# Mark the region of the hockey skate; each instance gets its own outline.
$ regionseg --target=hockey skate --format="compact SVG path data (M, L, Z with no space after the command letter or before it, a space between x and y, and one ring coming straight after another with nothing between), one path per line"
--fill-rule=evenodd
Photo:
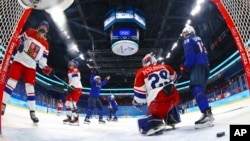
M6 107L6 104L2 103L2 115L4 115Z
M116 118L112 118L111 121L118 121L118 119Z
M78 117L74 117L74 120L69 121L70 125L75 126L79 126L79 118Z
M71 120L71 116L67 115L67 118L63 120L64 125L65 124L69 124Z
M199 120L195 122L195 129L205 128L206 127L210 127L214 126L213 122L214 120L213 113L212 115L211 108L209 108L203 112L202 116Z
M85 124L90 124L91 121L87 118L85 118L84 123Z
M103 119L99 119L99 124L105 124L106 123Z
M33 121L34 125L37 125L39 121L40 120L36 117L35 113L36 112L31 110L30 113L31 120Z

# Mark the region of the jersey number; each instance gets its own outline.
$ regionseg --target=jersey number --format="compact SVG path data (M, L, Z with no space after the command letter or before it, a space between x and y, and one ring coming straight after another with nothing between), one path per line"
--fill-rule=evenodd
M170 79L168 77L168 72L166 70L162 70L158 73L154 73L149 75L148 77L149 83L151 80L151 88L153 89L159 87L161 87L167 85L170 81Z

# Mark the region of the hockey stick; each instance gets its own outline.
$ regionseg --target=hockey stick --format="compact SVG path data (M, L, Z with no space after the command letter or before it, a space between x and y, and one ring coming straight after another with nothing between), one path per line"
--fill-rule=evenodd
M93 69L99 69L101 67L97 66L91 66L88 64L87 63L88 68Z
M64 84L67 88L71 88L72 90L72 87L67 83L63 80L59 78L59 77L54 74L53 77L55 78Z

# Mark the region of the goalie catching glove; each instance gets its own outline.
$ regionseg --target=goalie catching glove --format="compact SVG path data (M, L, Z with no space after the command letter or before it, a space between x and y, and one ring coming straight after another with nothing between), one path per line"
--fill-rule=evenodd
M170 83L167 84L167 85L163 87L163 90L166 95L171 95L173 91L174 87L174 84Z
M48 76L52 76L56 74L55 73L51 67L49 66L44 66L46 67L42 68L42 72L46 75Z

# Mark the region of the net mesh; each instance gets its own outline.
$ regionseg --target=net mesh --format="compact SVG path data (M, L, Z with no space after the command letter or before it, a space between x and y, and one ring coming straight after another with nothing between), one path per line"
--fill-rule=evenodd
M250 0L221 0L222 3L227 10L227 11L231 17L234 23L236 28L240 34L241 37L243 42L249 50L250 46L247 45L250 44Z
M7 47L10 40L14 33L18 23L25 9L22 7L20 5L17 1L18 0L0 0L0 53L1 67L2 65L2 61Z

